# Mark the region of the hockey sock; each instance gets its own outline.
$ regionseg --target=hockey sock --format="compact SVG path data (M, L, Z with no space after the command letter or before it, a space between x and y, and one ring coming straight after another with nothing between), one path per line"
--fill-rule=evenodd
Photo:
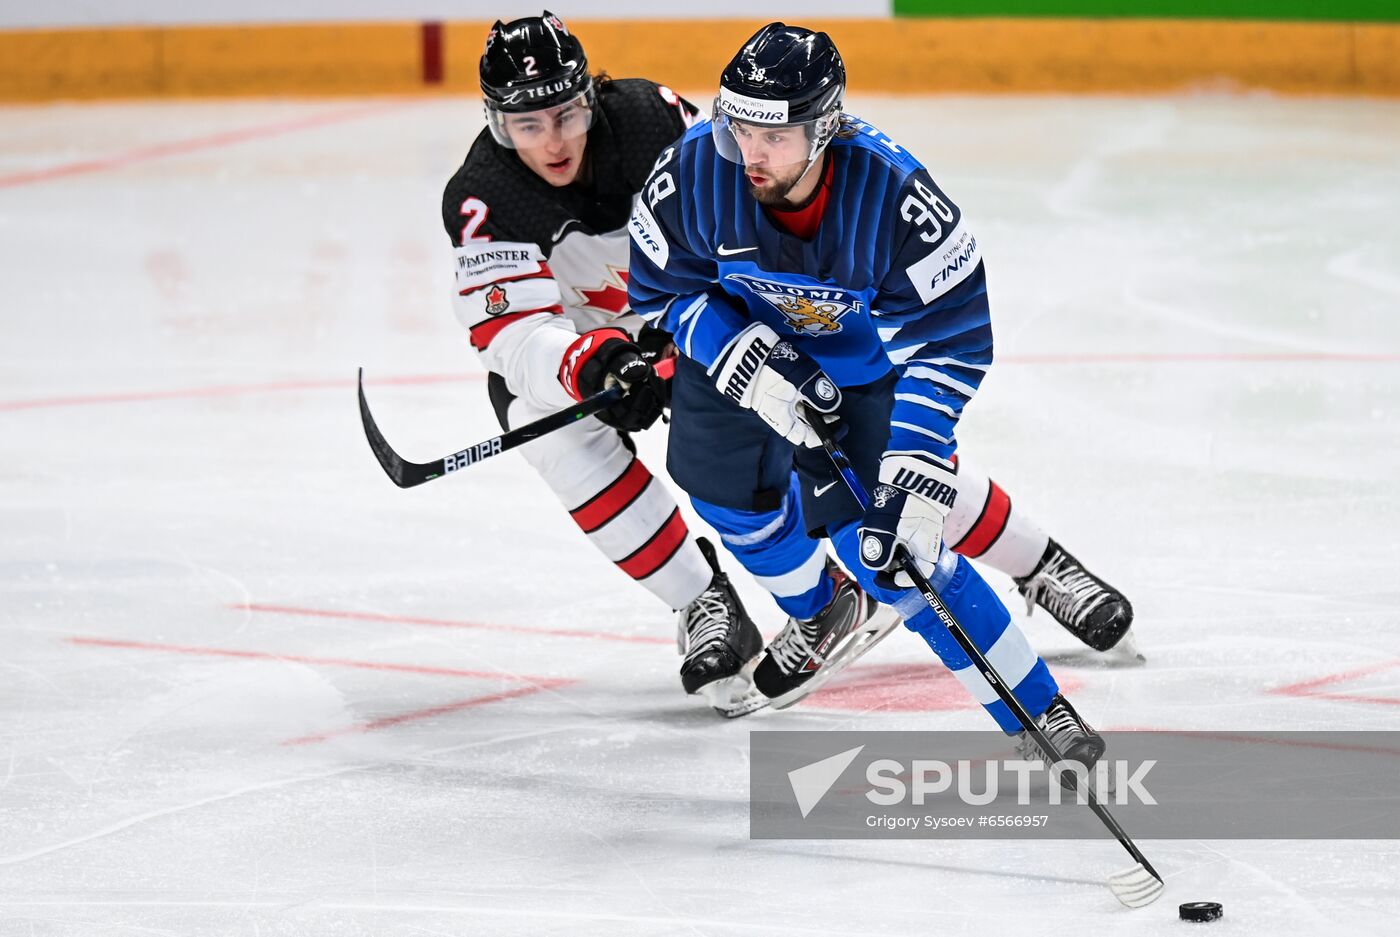
M1021 508L1017 507L1002 487L959 457L957 476L958 497L946 521L944 534L945 540L955 552L980 561L1016 579L1028 576L1040 560L1049 542L1048 534Z
M829 603L833 595L832 579L825 572L827 553L824 542L811 540L804 532L796 476L777 511L767 512L746 511L715 505L692 497L696 512L717 531L723 543L760 585L768 590L784 613L803 620L812 618Z
M957 621L1032 716L1045 712L1059 688L1044 661L1038 657L997 596L965 558L944 549L929 580ZM844 565L855 572L863 588L883 602L892 606L905 620L906 627L920 635L1005 732L1018 732L1022 727L935 614L921 594L915 590L892 591L875 585L875 574L860 562L856 521L850 521L834 532L833 541Z

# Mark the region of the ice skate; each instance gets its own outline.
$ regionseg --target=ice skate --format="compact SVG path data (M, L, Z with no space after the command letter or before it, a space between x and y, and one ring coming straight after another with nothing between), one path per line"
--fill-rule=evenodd
M1088 570L1051 538L1035 570L1029 576L1015 579L1019 590L1026 600L1028 615L1038 604L1080 641L1097 651L1107 651L1124 640L1133 619L1132 607L1125 596ZM1129 641L1128 652L1141 658L1135 646Z
M853 578L829 559L826 572L832 579L835 587L832 599L816 616L807 620L791 618L769 645L754 673L754 685L767 697L776 701L798 689L817 675L847 638L862 628L875 612L878 602L865 594Z
M720 569L713 546L702 537L696 542L715 573L708 588L678 613L677 649L684 657L680 670L683 687L688 694L702 693L716 709L728 716L741 715L765 704L767 699L756 699L750 708L747 699L759 695L752 692L747 665L756 658L763 646L762 637L741 603L728 578Z
M1087 724L1062 694L1056 694L1045 712L1035 719L1036 723L1065 760L1077 762L1090 771L1107 748L1104 739ZM1015 750L1027 761L1042 761L1050 764L1051 760L1028 732L1021 730ZM1061 776L1061 785L1071 789L1066 775Z

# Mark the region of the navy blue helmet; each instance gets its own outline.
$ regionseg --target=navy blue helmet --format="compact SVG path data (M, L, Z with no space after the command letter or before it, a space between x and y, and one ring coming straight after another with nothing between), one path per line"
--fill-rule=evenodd
M777 22L768 24L747 41L724 69L713 111L713 133L722 156L743 163L734 140L734 124L770 127L803 127L811 144L808 159L813 161L836 132L844 100L846 74L840 54L828 34Z
M825 33L775 22L764 27L749 39L724 69L721 78L721 94L783 104L779 111L784 115L781 121L757 120L761 123L806 123L839 109L843 100L846 78L843 61L831 38Z

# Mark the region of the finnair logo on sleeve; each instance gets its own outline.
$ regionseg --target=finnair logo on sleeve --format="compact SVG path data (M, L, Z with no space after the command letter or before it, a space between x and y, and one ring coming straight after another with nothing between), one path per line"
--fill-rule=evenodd
M921 301L929 304L951 290L972 274L981 261L981 257L977 239L960 221L956 228L946 236L933 252L908 267L906 271Z
M658 268L664 269L669 259L669 245L657 222L640 197L636 202L628 226L629 232L634 243L644 251Z
M754 98L733 92L721 86L719 97L721 112L740 120L769 124L779 124L788 122L788 102L784 100L773 101Z

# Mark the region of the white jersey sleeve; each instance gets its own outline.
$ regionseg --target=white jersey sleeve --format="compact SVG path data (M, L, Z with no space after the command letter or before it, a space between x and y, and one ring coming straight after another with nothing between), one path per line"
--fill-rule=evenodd
M564 317L560 287L537 244L518 242L472 242L455 249L456 297L453 310L459 322L468 329L473 344L487 369L504 377L511 392L541 409L560 409L574 402L557 376L566 350L579 334L574 324Z

